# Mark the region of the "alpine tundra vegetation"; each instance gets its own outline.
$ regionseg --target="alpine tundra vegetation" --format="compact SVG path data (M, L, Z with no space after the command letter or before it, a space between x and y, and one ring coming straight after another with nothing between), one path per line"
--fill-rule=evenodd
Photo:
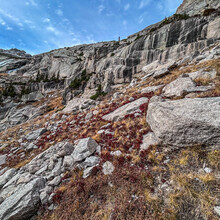
M67 47L36 55L31 55L18 49L0 50L0 220L35 220L85 219L132 220L147 219L152 220L167 219L216 220L220 218L220 4L219 0L184 0L177 10L175 14L130 36L126 39ZM125 11L131 6L126 5Z

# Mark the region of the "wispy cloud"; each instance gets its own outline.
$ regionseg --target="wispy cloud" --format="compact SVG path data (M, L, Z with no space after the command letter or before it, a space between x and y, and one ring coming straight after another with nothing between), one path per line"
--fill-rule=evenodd
M151 0L141 0L140 4L139 5L139 9L141 9L147 6L151 3Z
M55 13L59 16L63 16L63 11L60 9L56 10Z
M100 15L105 8L105 6L103 5L99 5L98 8L98 12Z
M125 19L123 22L124 27L125 26L127 25L127 21Z
M57 37L60 33L55 27L51 26L47 26L46 28L48 31L54 33Z
M124 6L124 10L126 11L130 8L130 4L129 3Z
M50 19L48 18L44 18L43 21L45 23L49 23L50 21Z
M170 14L170 15L174 13L175 13L176 10L178 6L181 2L182 1L178 0L176 3L175 1L171 0L166 0L166 2L160 0L160 2L159 0L157 4L157 8L161 13L161 14L165 15ZM179 4L177 2L180 1Z
M12 30L13 28L9 26L8 25L1 17L0 20L0 24L6 28L6 30Z
M31 5L35 7L39 6L38 5L35 1L36 0L28 0L30 1L26 1L25 4L27 5Z

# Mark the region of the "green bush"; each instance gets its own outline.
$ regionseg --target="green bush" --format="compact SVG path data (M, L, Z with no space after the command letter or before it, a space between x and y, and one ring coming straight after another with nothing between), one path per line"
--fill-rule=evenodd
M104 96L107 94L103 92L102 91L101 85L98 85L98 87L96 91L96 92L97 93L89 98L95 100L100 96Z
M21 92L21 96L27 94L31 93L31 92L30 88L27 88L23 87Z
M87 82L90 78L91 74L86 74L86 69L84 69L81 74L80 78L75 78L71 83L69 86L69 88L73 89L77 89L84 83L82 82Z
M2 96L6 96L15 97L16 95L16 93L14 88L12 84L10 84L9 87L5 88L2 94L4 95Z

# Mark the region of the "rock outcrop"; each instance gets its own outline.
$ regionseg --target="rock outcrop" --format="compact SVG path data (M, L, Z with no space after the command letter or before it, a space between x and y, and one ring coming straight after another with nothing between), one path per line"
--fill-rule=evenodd
M160 139L164 145L168 145L180 147L185 147L199 145L214 145L220 143L220 119L219 115L220 109L220 97L214 98L205 98L185 99L173 101L155 102L151 102L148 109L147 116L147 120L153 132L155 133L156 137Z
M191 16L194 15L199 14L204 12L204 10L216 9L220 7L220 2L217 0L184 0L183 2L178 8L176 13L179 14L187 14Z

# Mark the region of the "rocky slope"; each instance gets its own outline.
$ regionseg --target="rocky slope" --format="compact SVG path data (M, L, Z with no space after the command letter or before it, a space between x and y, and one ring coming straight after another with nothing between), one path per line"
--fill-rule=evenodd
M3 51L2 60L15 59L8 65L6 61L0 77L2 92L0 114L0 219L155 219L218 219L220 215L220 138L219 134L220 118L220 53L219 10L206 10L217 7L219 1L210 1L210 8L205 6L200 2L193 8L193 1L184 1L175 15L143 30L119 42L105 42L60 49L31 57L18 50ZM25 65L13 66L17 68L11 75L12 63L18 59L26 61ZM186 11L189 15L202 14L191 17L185 15Z

